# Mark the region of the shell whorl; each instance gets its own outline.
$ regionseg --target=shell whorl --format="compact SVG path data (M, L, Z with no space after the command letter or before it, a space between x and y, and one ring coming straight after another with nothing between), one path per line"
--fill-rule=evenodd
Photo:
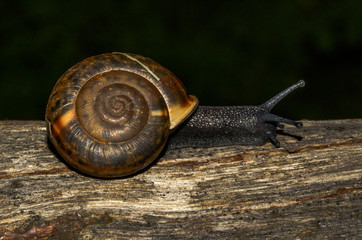
M110 142L114 143L118 142L122 142L130 140L139 134L145 127L149 119L150 110L148 102L154 102L153 95L160 97L152 85L135 74L127 72L116 71L112 71L96 76L86 82L80 90L76 100L76 113L80 124L89 135L96 140L100 142ZM165 104L162 107L166 109Z
M161 152L166 142L171 125L175 126L197 106L197 99L187 95L182 85L173 74L152 60L136 55L131 55L116 53L100 55L86 59L73 66L59 79L50 96L46 111L47 126L50 138L57 150L68 163L80 171L89 175L100 177L117 177L129 175L149 165ZM186 110L180 114L182 109ZM172 113L175 117L171 118Z

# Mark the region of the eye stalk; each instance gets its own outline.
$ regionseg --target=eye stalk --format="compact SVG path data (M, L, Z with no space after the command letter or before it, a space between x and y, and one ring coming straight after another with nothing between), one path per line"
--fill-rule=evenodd
M269 112L270 112L273 107L281 100L286 96L292 92L296 89L305 86L305 81L303 80L299 80L299 81L286 89L273 97L266 102L260 105L261 108L263 108Z

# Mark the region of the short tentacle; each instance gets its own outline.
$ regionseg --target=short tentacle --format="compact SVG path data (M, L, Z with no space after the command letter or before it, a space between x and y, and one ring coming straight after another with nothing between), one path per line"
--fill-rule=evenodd
M267 122L274 123L279 127L283 128L281 123L283 123L293 125L298 128L300 128L304 125L300 122L297 122L292 120L281 117L270 113L264 113L260 118L261 121L263 122Z
M280 146L280 142L276 139L276 135L269 131L267 131L266 134L267 136L274 145L275 147L279 148Z

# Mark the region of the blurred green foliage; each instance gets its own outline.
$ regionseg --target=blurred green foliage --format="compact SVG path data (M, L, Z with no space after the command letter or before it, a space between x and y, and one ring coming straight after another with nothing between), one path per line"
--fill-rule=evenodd
M198 97L202 105L241 105L262 103L284 88L301 79L306 81L306 88L298 90L279 104L273 112L294 119L362 118L362 24L362 1L164 1L158 0L110 1L0 1L1 17L0 30L1 68L0 91L0 119L43 119L46 104L52 87L63 72L77 62L92 55L115 51L136 53L152 58L171 70L184 82L190 93Z

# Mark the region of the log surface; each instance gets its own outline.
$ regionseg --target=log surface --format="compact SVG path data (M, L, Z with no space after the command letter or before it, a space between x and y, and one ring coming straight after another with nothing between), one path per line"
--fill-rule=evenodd
M285 135L277 135L282 147L278 149L269 144L257 147L232 146L215 148L189 148L169 150L154 164L144 171L129 178L106 180L87 177L69 168L56 153L48 141L44 121L0 121L0 239L199 239L362 239L362 119L351 120L303 121L304 129L285 127ZM298 140L290 134L302 137Z

